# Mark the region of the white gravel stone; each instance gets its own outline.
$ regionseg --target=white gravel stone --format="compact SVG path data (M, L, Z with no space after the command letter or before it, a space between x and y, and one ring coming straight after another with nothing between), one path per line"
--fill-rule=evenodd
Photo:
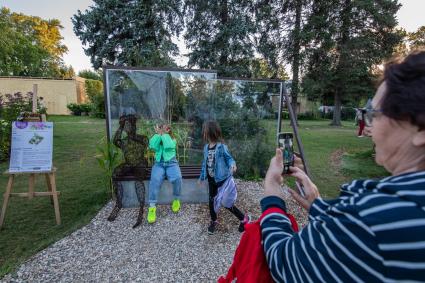
M241 235L237 230L239 222L231 213L224 209L220 210L218 231L213 235L208 235L206 228L209 222L208 204L183 204L181 211L174 215L168 205L158 206L156 223L152 225L144 223L136 229L132 229L138 213L138 209L123 209L114 223L106 220L112 208L113 203L108 203L89 224L57 242L34 256L19 267L16 273L6 275L0 282L166 282L215 282L221 274L225 274L230 266ZM238 194L237 207L248 212L256 219L260 216L259 202L263 195L262 183L237 180ZM296 217L300 225L304 226L307 220L305 212L292 200L287 192L283 192L289 212Z

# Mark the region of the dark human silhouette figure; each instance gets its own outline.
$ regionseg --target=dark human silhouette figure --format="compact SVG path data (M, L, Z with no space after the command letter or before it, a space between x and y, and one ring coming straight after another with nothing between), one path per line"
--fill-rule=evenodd
M114 170L113 177L113 184L116 197L116 203L107 221L114 221L122 207L123 191L123 185L118 179L127 176L133 176L136 178L135 183L135 188L140 206L139 212L136 223L133 227L134 229L141 224L143 220L143 214L145 199L145 191L144 180L146 176L146 170L147 162L145 158L145 154L148 144L148 137L136 133L136 126L137 118L134 114L121 116L119 122L119 127L114 136L113 143L122 150L125 161Z

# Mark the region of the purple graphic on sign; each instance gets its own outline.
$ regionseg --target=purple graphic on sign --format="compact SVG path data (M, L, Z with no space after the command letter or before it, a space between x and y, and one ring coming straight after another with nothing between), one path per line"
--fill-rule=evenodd
M32 129L37 130L43 130L45 126L44 123L40 122L36 122L38 123L33 123L32 125Z
M28 126L28 122L16 121L15 123L16 127L20 129L24 129Z

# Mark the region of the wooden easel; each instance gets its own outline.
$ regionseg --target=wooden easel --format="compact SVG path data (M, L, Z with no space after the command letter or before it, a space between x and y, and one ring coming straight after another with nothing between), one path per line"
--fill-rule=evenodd
M33 197L44 196L50 196L52 202L53 202L56 220L58 226L61 222L59 207L58 196L61 193L56 190L56 185L55 176L56 168L54 168L50 171L31 172L17 173L10 172L7 170L4 174L9 175L8 183L4 197L3 204L1 212L0 221L0 230L4 222L7 207L10 197L14 196L23 197L27 197L31 200ZM15 176L21 174L29 174L29 189L27 193L12 193ZM47 187L47 192L35 192L34 189L36 175L43 175L44 173L46 181Z
M61 193L56 190L56 183L55 176L56 168L54 167L49 171L18 172L20 173L11 172L8 170L3 174L9 175L8 183L4 197L3 204L0 216L0 229L2 228L4 221L8 203L10 197L14 196L23 197L27 197L31 200L33 197L44 196L50 196L52 202L54 206L56 221L57 225L61 224L60 212L59 207L58 196ZM15 176L22 174L29 174L29 189L27 193L12 193ZM46 181L47 187L47 192L35 192L34 189L36 175L43 175L44 173ZM45 121L45 116L44 116L38 114L34 115L31 115L23 119L28 122L40 122ZM33 98L32 113L36 113L37 107L37 86L35 83L33 86Z

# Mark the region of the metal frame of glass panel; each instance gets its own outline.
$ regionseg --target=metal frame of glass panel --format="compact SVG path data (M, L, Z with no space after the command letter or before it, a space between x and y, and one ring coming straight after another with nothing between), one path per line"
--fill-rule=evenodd
M276 134L282 131L282 109L284 102L289 102L285 104L288 109L292 127L296 140L307 174L309 174L302 144L299 136L296 122L287 91L283 80L273 79L255 79L239 78L219 77L215 76L210 79L212 81L224 81L262 83L268 83L279 84L279 94L273 95L274 96L279 96L279 101ZM111 116L111 105L109 89L109 81L108 72L113 71L137 71L153 73L157 72L160 73L183 73L206 74L217 74L215 70L195 69L165 68L149 68L106 66L103 68L105 103L106 123L108 140L110 140L112 135L111 122L110 124Z

